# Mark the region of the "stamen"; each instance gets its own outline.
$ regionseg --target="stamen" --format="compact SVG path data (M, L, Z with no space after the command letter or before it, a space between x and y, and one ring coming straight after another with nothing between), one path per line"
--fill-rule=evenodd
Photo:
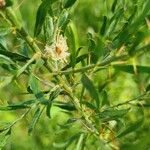
M55 50L58 55L60 55L62 51L59 47L56 46Z

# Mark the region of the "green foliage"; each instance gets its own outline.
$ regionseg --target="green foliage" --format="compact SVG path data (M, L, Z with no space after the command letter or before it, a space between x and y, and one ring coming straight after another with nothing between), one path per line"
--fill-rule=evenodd
M31 122L29 127L28 131L29 135L35 127L35 126L38 121L41 114L41 111L39 107L35 110L34 116L33 114L33 118Z
M38 36L40 33L42 29L42 27L44 23L46 16L47 13L50 5L51 3L51 1L49 0L43 0L43 1L39 7L36 15L36 21L34 31L34 36Z
M60 0L46 0L14 1L6 0L6 5L0 8L0 119L0 149L12 149L17 150L21 149L54 150L60 149L79 150L111 150L115 149L128 150L145 150L150 147L149 134L150 83L150 57L149 53L150 45L150 12L149 8L150 4L150 0L128 0L124 1L114 0Z
M100 102L98 93L93 84L91 80L90 82L90 79L84 74L83 73L81 80L83 85L89 92L91 96L96 102L97 109L98 107L99 109Z
M65 0L64 4L64 8L68 8L72 6L76 1L77 0Z
M13 1L11 0L6 0L6 7L12 6L13 5Z
M123 71L129 73L133 74L138 73L150 73L150 67L146 66L135 66L135 69L133 65L114 65L113 67L117 70Z

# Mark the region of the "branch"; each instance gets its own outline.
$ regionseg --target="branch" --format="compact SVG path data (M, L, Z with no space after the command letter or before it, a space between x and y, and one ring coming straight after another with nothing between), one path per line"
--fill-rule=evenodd
M111 63L115 61L122 60L126 60L130 57L127 55L123 55L121 56L113 56L102 62L100 62L96 64L92 64L81 68L73 69L69 69L64 71L60 71L52 72L53 75L64 75L72 73L75 73L84 72L88 70L92 69L96 67L102 67Z
M22 25L19 21L11 8L6 8L1 12L5 15L2 17L6 16L7 20L6 18L7 22L11 23L11 24L15 29L16 27L17 34L23 38L28 44L33 51L36 52L40 52L40 49L39 48L32 37L28 34L22 26Z

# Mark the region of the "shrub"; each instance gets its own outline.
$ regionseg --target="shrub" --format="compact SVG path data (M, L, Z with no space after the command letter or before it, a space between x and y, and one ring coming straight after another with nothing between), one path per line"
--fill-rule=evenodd
M149 136L149 93L150 89L149 80L150 74L149 59L150 39L149 35L150 29L149 11L150 1L146 0L123 1L113 0L108 1L98 0L79 1L75 0L51 0L33 1L20 1L0 0L0 87L1 91L0 96L1 101L0 108L0 148L9 149L9 145L13 149L45 149L88 149L96 150L123 149L123 150L132 149L146 150L150 147Z

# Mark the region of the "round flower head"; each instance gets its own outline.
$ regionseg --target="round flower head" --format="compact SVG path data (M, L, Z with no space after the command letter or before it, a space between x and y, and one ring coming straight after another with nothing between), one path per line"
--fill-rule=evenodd
M6 4L5 0L0 0L0 8L3 8Z
M51 46L47 45L45 46L45 50L47 55L49 56L47 57L51 57L53 60L57 61L58 60L62 60L66 61L66 58L69 56L67 43L66 40L66 38L61 35L58 35L55 42L50 45Z

